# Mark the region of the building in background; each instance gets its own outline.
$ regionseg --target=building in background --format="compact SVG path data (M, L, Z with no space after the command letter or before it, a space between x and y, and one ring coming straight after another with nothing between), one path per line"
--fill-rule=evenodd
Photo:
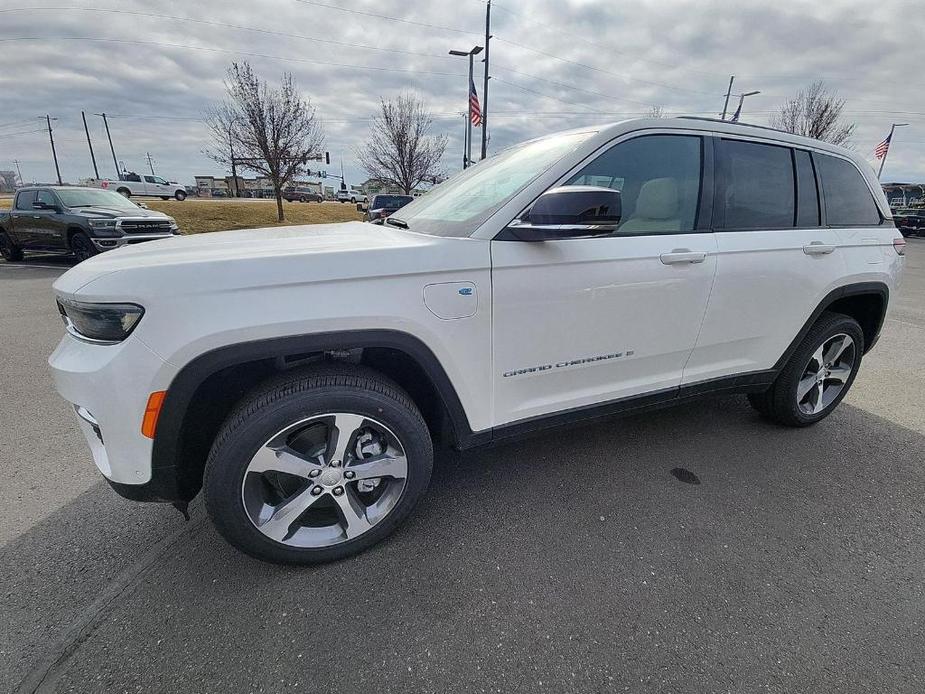
M880 184L891 207L925 206L925 183L904 183L893 182Z
M219 177L204 175L195 177L194 193L201 197L236 197L235 192L239 192L237 197L274 199L274 191L273 186L269 178L263 177L248 178L239 176L236 178L231 176ZM314 192L322 193L321 184L317 182L305 181L292 181L289 187L306 188Z
M15 171L0 171L0 193L10 193L14 191L17 186L18 178Z

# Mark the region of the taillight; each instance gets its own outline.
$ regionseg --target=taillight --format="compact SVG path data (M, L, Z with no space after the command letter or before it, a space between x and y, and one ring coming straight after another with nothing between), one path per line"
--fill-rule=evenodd
M894 249L898 255L903 256L905 253L906 240L902 237L897 237L899 238L894 238L892 243Z

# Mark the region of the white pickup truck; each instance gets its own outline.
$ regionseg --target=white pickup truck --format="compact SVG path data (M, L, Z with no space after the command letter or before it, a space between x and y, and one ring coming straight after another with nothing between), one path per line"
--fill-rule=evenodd
M179 201L185 200L187 194L185 188L176 182L171 182L161 177L153 175L142 175L132 172L124 173L121 180L102 179L93 181L92 186L115 191L127 197L136 196L142 196L159 197L165 200L173 197Z

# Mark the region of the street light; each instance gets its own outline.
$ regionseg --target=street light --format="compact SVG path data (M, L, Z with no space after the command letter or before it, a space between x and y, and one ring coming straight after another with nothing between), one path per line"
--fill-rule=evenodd
M749 92L739 94L739 101L737 109L733 116L731 120L733 122L737 122L739 121L744 100L745 97L760 94L761 92L757 90Z
M475 46L469 51L450 50L448 54L456 56L468 57L467 107L468 121L464 145L464 149L463 168L466 169L471 159L472 120L472 106L470 93L474 86L473 77L473 57L478 54L483 50L483 46Z

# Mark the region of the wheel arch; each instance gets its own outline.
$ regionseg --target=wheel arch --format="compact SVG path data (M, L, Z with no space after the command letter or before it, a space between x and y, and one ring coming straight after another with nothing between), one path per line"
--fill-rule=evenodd
M478 434L473 434L456 390L436 356L421 340L406 333L389 330L363 330L266 339L226 346L196 357L175 376L169 387L158 421L152 452L152 479L145 497L152 500L189 501L201 488L203 468L216 432L236 404L258 384L275 374L291 368L301 368L326 359L334 359L363 364L389 377L406 390L421 410L433 434L461 447L480 442Z
M79 226L71 224L67 227L66 232L66 239L68 247L70 247L73 236L78 233L83 233L89 236L87 230Z
M858 321L864 334L864 353L868 352L875 344L879 336L889 301L889 288L884 282L861 282L842 286L833 290L823 298L804 324L802 328L775 365L774 369L778 371L785 365L811 328L825 311L831 311L847 315Z

